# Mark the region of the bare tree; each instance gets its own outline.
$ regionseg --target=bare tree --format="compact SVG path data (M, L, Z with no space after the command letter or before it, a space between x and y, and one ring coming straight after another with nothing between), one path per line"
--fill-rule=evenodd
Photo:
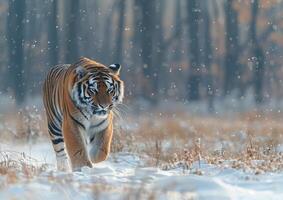
M153 35L155 30L155 12L156 0L146 1L148 0L140 0L136 1L138 6L141 11L141 14L140 27L138 27L141 33L139 35L140 37L141 55L143 71L144 76L146 80L144 83L144 97L154 103L155 103L156 99L157 92L154 86L157 82L157 73L153 65L153 49L154 39Z
M152 83L153 85L153 92L154 90L156 94L155 97L155 102L159 101L161 93L165 93L162 90L161 85L165 85L164 82L166 82L163 77L167 77L166 70L164 70L166 61L166 51L168 47L165 47L164 30L163 24L165 5L166 7L166 2L164 1L157 1L155 5L155 24L154 31L152 34L153 39L154 37L153 58L152 64L153 62L152 70L154 74L153 75L154 79Z
M50 8L50 12L48 18L48 46L49 58L49 62L50 66L54 66L54 65L58 64L58 54L59 50L58 43L58 22L57 11L58 3L56 0L52 0L51 3Z
M196 0L190 0L188 1L187 2L187 17L189 32L189 43L188 41L189 47L189 55L188 55L190 59L190 69L188 77L187 87L188 91L188 99L191 100L199 100L200 96L199 91L200 82L201 78L200 69L201 65L200 60L200 53L199 36L198 38L199 30L199 24L198 26L199 18L199 2Z
M134 11L133 20L133 25L132 23L133 28L132 45L133 49L132 53L133 63L139 62L140 64L140 56L137 56L141 54L141 50L140 45L141 47L141 35L140 28L142 25L142 20L141 22L142 16L142 12L140 8L140 4L139 0L135 0L133 4L133 13Z
M213 48L212 44L211 31L211 19L212 17L209 11L209 4L207 1L203 0L201 3L203 23L204 42L203 53L203 62L205 69L206 72L205 77L205 83L207 94L208 104L208 108L210 112L214 112L214 107L213 103L214 99L214 87L211 66L213 58L213 52L212 48Z
M256 103L262 103L263 99L263 86L264 72L264 68L265 58L263 49L259 42L257 38L257 25L256 27L257 22L257 18L259 10L259 0L255 0L251 2L251 11L250 32L250 39L251 51L253 63L253 82L255 95L255 99Z
M174 23L175 28L174 30L176 37L176 45L174 54L173 58L175 62L180 62L181 58L182 60L182 55L180 50L182 46L183 43L181 38L182 26L182 19L181 4L181 0L176 0L175 6Z
M7 36L9 52L9 74L11 81L11 87L15 95L17 106L23 103L25 96L26 86L25 88L24 69L24 30L25 4L25 0L15 0L13 1L9 1L9 9L7 21Z
M118 9L118 27L116 36L115 49L113 62L118 63L122 63L123 61L123 50L124 36L123 36L125 25L125 11L126 1L124 0L120 0L118 6L117 11Z
M77 60L79 56L78 34L77 32L78 30L78 21L79 13L80 7L79 9L80 1L78 0L71 0L66 2L67 15L66 16L66 40L67 38L66 45L66 55L65 60L66 58L66 63L71 63Z
M109 62L111 60L113 51L113 47L111 38L114 37L113 30L113 17L117 7L117 2L114 2L109 10L110 10L107 15L105 21L103 29L103 35L102 48L102 52L101 61L104 62Z
M80 27L78 31L81 39L80 41L82 48L83 55L92 58L99 60L101 60L102 53L101 49L102 45L99 39L99 33L101 33L100 28L101 23L99 23L100 19L100 13L101 15L100 8L101 2L98 0L94 0L90 1L86 0L81 0L80 3L80 10L81 8L80 17L80 21L79 25ZM102 22L105 23L105 21Z
M238 13L233 6L233 4L234 0L226 0L225 5L225 20L226 36L225 40L226 52L224 64L224 93L225 95L231 93L231 89L232 91L236 86L237 82L237 78L240 77L240 73L239 54L239 38L238 17Z

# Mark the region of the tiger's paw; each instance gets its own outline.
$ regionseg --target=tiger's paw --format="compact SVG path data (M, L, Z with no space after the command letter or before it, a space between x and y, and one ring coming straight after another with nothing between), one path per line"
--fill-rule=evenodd
M79 172L83 171L82 170L82 168L92 168L92 163L89 161L84 161L86 162L82 162L77 164L73 164L72 167L72 171Z

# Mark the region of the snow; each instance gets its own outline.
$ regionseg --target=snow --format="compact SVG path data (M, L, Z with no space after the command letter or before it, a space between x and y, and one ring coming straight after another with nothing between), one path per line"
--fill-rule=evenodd
M95 165L92 168L84 167L81 172L68 173L66 172L59 172L55 170L55 157L51 145L47 142L43 142L38 144L28 145L17 145L1 144L0 148L2 152L24 152L25 154L34 158L39 162L49 164L47 170L31 178L27 178L23 175L18 175L17 181L13 181L8 184L8 175L0 180L0 199L38 199L42 200L57 199L80 199L84 200L93 199L147 199L151 197L154 199L256 199L283 199L283 194L282 186L283 184L283 173L269 173L257 175L231 168L219 167L202 162L200 166L197 162L191 171L181 169L177 168L166 170L156 167L148 167L146 161L150 158L137 154L124 152L112 154L108 160ZM193 173L194 170L201 171L201 176Z

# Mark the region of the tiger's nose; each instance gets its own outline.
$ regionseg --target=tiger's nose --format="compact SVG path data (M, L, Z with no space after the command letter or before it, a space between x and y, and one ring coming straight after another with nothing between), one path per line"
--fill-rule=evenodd
M103 104L99 104L100 109L103 110L107 110L109 106L110 105Z

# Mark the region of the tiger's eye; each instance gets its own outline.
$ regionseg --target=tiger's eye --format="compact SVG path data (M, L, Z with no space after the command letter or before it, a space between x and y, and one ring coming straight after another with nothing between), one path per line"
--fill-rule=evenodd
M89 84L89 87L88 88L90 91L91 92L94 94L98 92L97 85L98 84Z
M107 89L107 93L109 94L114 92L112 91L114 91L112 86L111 85L109 89Z

